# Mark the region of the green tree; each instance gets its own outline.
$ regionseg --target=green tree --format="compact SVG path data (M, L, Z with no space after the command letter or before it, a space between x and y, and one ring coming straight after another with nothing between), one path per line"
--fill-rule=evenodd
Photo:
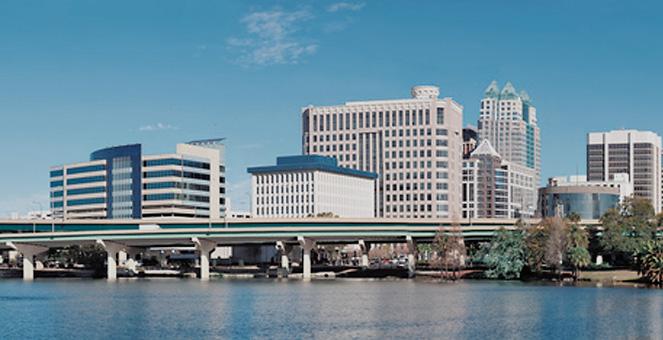
M650 283L659 286L663 286L663 240L650 240L645 246L640 259L640 265L639 270L642 276Z
M500 229L489 244L485 245L484 252L482 259L485 265L489 268L486 272L486 277L496 279L519 279L523 268L526 263L526 252L525 247L524 234L522 230L517 230L509 231L504 229Z
M568 245L566 257L569 263L573 268L573 274L574 280L577 280L580 272L580 269L589 265L591 261L591 257L589 251L588 252L589 240L587 230L576 223L572 223L569 228L568 237Z
M654 210L651 204L648 200L641 198L627 198L618 208L610 209L601 217L601 223L604 230L601 237L601 245L611 256L613 263L622 258L626 262L633 263L634 257L642 251L647 243L654 238L656 229L656 222L654 218Z

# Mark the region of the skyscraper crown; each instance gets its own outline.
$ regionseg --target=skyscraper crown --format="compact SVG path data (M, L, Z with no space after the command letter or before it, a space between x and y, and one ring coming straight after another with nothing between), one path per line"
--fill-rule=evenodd
M494 80L493 80L485 91L485 98L497 98L499 97L499 93L500 91L496 81Z
M505 86L502 90L500 94L500 99L507 100L513 100L518 98L518 94L517 94L515 89L511 83L512 82L507 82Z

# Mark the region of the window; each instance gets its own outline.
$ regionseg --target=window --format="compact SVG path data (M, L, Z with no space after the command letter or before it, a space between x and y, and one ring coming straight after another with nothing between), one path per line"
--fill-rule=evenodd
M76 195L80 195L96 193L102 193L106 191L105 187L90 187L92 188L87 188L75 189L67 190L67 195L72 195L70 196Z
M101 171L105 170L105 166L103 165L91 165L89 166L85 166L67 169L67 174L77 174L81 173L97 171Z
M87 199L68 200L66 205L71 206L85 205L96 204L104 204L106 199L102 198L91 198Z
M61 169L57 170L54 170L50 171L50 177L59 177L63 176L63 170Z
M67 181L67 185L83 184L86 183L101 182L105 181L105 176L93 176L91 177L85 177L81 178L69 179Z
M437 124L441 125L444 124L444 108L437 107Z

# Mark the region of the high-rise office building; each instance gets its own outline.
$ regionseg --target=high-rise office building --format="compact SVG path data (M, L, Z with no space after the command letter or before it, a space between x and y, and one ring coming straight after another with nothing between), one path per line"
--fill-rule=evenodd
M536 110L525 90L518 93L509 81L501 91L494 80L485 91L484 97L481 101L480 116L478 123L479 140L487 139L501 156L510 163L520 165L534 170L535 175L532 189L535 193L540 182L541 170L541 151L540 132L537 122ZM537 201L536 194L530 202L525 202L527 210L536 210Z
M587 145L587 177L589 181L606 181L613 180L615 174L627 173L633 185L633 196L649 199L657 212L661 211L661 137L655 133L650 131L624 130L617 130L608 132L593 132L588 134Z
M155 217L186 217L219 218L225 215L225 169L223 161L223 145L220 140L206 140L177 145L176 153L159 155L142 155L141 145L136 144L105 148L92 153L89 162L70 164L50 168L50 204L54 218L73 219L135 219Z
M504 160L496 151L488 140L483 140L467 158L463 160L463 182L462 186L463 198L463 218L517 218L521 217L528 218L534 216L535 209L529 206L528 202L536 199L537 193L534 183L534 170L530 168Z
M447 218L460 217L461 196L462 134L462 119L463 107L451 98L439 98L439 88L434 86L416 86L411 90L412 98L406 99L347 102L343 105L327 106L309 106L302 110L302 141L304 154L317 154L334 157L342 167L377 173L379 177L376 184L375 199L377 217L424 218L442 217Z

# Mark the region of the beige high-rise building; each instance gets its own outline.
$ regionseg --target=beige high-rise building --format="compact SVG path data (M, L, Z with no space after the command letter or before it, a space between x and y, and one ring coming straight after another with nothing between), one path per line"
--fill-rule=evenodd
M392 218L459 218L461 213L462 119L463 107L451 98L439 98L439 88L434 86L415 86L411 92L412 98L391 100L358 101L332 106L308 106L302 110L302 141L304 154L318 154L337 158L339 166L377 173L379 177L376 184L375 197L376 208L375 216Z
M593 132L588 134L587 145L587 177L589 181L606 181L613 180L616 174L624 173L629 175L633 185L633 196L649 199L657 212L661 211L661 137L655 133L650 131L624 130L616 130L608 132Z
M531 190L535 193L540 182L541 170L541 150L540 131L538 126L536 109L525 91L517 93L510 81L500 90L497 84L494 80L485 91L484 97L481 101L480 117L478 122L479 140L487 139L503 159L511 163L532 169L535 175ZM523 202L523 211L535 211L537 204L537 199L535 194L529 202Z

